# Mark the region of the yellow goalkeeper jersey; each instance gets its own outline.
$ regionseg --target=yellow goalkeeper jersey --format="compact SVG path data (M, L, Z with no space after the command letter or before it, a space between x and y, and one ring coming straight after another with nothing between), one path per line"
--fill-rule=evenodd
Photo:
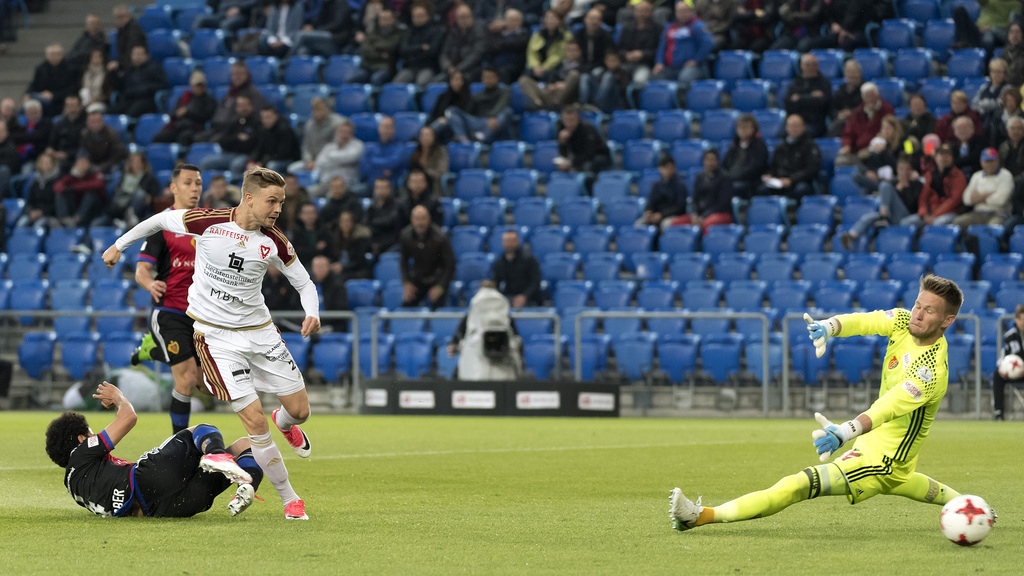
M882 363L882 373L879 397L866 412L872 422L872 430L856 439L854 447L862 451L882 455L881 459L890 470L880 471L905 480L914 472L919 451L934 419L948 386L948 361L946 340L943 335L932 345L923 347L916 345L908 329L910 312L903 309L888 310L836 316L841 323L840 336L865 335L875 334L889 337Z

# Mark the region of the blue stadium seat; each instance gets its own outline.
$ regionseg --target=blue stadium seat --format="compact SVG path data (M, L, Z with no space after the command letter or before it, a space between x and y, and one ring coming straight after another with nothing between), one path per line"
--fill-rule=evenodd
M843 203L842 214L842 224L844 229L848 229L864 215L870 212L878 212L880 205L878 196L866 196L859 195L847 197Z
M886 267L887 275L890 280L898 280L904 283L905 285L916 284L921 277L926 274L930 260L930 256L923 252L909 253L895 253L889 255L889 261Z
M174 28L174 24L172 16L172 11L170 6L153 4L144 7L143 12L135 19L145 34L149 34L159 29L170 29Z
M848 311L852 306L852 302L854 294L857 288L857 282L850 280L830 280L819 282L812 292L815 303L815 307L827 311Z
M833 353L837 373L849 384L854 385L867 381L877 353L877 346L874 340L860 336L856 336L848 338L843 338L834 346Z
M985 50L978 48L967 48L969 49L956 50L952 51L947 64L947 76L958 81L958 85L962 85L967 78L979 77L984 75Z
M735 252L738 250L739 242L744 234L743 226L736 224L730 224L710 227L707 233L703 239L703 251L715 255L727 252Z
M21 228L15 228L7 240L7 252L11 255L19 253L34 254L38 253L42 250L43 242L48 231L44 228L38 227L23 227Z
M951 384L958 382L969 373L971 362L974 356L975 339L973 335L963 334L947 334L948 368Z
M842 254L831 252L823 252L821 253L809 253L804 255L804 260L799 266L801 275L801 279L816 282L827 280L836 280L839 268L845 259Z
M582 259L579 254L563 252L548 252L536 257L541 260L541 278L551 286L555 285L559 282L565 280L576 280L578 270Z
M733 138L735 131L735 124L741 112L735 110L718 109L720 110L708 110L703 115L701 123L701 138L714 142Z
M663 144L660 141L648 139L639 139L626 141L622 156L622 160L623 168L628 171L639 172L646 168L655 168L660 155Z
M311 84L294 85L292 89L292 97L290 111L303 120L307 119L312 116L312 101L316 98L320 98L327 102L329 101L330 93L330 88L324 84L309 83ZM396 137L398 136L397 121L396 122Z
M26 333L22 342L18 348L18 363L31 379L41 380L52 369L54 350L56 342L56 332L32 332Z
M964 296L964 301L962 307L962 311L968 313L974 313L974 311L987 309L993 286L992 282L986 281L968 281L959 284Z
M48 262L48 258L45 254L37 253L14 253L9 257L8 274L8 279L19 281L26 280L40 280L46 267Z
M1020 274L1022 263L1024 263L1024 255L1013 253L1006 254L990 254L984 258L980 269L981 279L996 283L1007 281L1015 281L1020 279Z
M554 291L552 299L553 306L561 313L565 312L567 308L574 307L583 307L587 306L593 290L593 284L588 281L563 280L559 282ZM569 327L570 332L573 329Z
M207 78L208 88L212 91L217 88L228 86L230 82L230 72L231 66L238 60L234 57L226 56L207 57L202 63L202 68Z
M939 17L939 6L937 0L905 0L901 3L894 3L894 6L897 10L897 16L904 18L908 18L918 24L923 24L928 21Z
M103 341L103 353L104 364L110 368L127 368L131 366L130 360L135 350L141 342L143 337L143 333L127 331L129 332L116 332L104 335Z
M520 141L500 141L492 144L488 157L488 164L489 168L499 174L507 170L516 169L523 169L525 162L526 144Z
M718 280L728 282L740 280L749 280L754 266L758 258L756 254L747 252L724 252L719 254L715 257L714 266L715 279Z
M972 225L967 228L967 233L977 239L978 249L978 256L984 261L986 256L1000 252L1001 239L1005 236L1005 228L1001 225Z
M212 9L204 4L191 4L176 9L174 16L174 24L175 28L182 32L183 35L192 35L197 29L196 24L199 17L212 14Z
M720 108L721 102L721 97L726 88L726 84L723 80L717 79L715 80L699 80L692 83L686 97L687 103L687 109L696 114L701 115L708 110Z
M700 252L682 252L673 254L669 269L669 276L671 280L683 283L696 280L706 280L708 277L708 269L711 263L711 255Z
M938 62L945 63L949 55L949 51L955 40L955 36L956 32L954 23L952 19L932 19L925 23L923 34L923 46L933 51L934 56Z
M655 280L651 280L643 283L641 287L636 293L637 305L640 309L650 310L670 308L674 306L675 298L679 291L679 283L674 281Z
M672 384L679 384L684 382L688 375L694 372L696 368L696 361L699 356L700 346L700 337L692 334L684 334L673 333L669 334L659 334L657 350L659 358L659 366L667 375Z
M751 113L757 121L760 129L762 136L766 138L776 138L784 136L785 116L784 110L772 108L765 108L761 109L755 109Z
M363 85L359 84L344 84L339 87L335 97L335 110L340 114L347 116L362 112L372 112L371 100L372 86L368 84Z
M166 124L170 122L170 117L165 114L145 114L139 117L135 130L135 143L141 146L148 146L152 143L152 139Z
M338 383L342 377L352 371L352 335L343 333L330 333L322 335L319 340L312 348L312 356L313 368L322 374L328 383Z
M756 196L750 199L750 204L747 210L747 226L772 225L788 224L786 213L788 198L780 196Z
M117 131L123 143L128 143L132 141L129 132L130 119L127 115L119 114L104 114L104 123Z
M398 112L417 111L417 89L415 84L401 84L390 83L382 85L377 96L377 111L386 115L391 116Z
M379 280L368 280L354 279L345 282L349 305L353 309L360 307L365 307L376 306L381 291L382 285Z
M77 280L81 278L89 259L87 255L68 252L66 253L57 253L50 257L48 269L48 279L52 282L60 280Z
M570 199L585 195L585 177L582 173L557 172L549 175L546 187L546 195L555 205Z
M558 148L558 142L553 140L539 142L535 144L532 156L532 168L544 174L549 175L558 170L553 160L560 156Z
M607 252L613 233L613 229L609 226L595 225L579 226L572 234L573 247L573 251L584 256L594 252Z
M483 245L487 232L487 227L476 225L467 225L465 226L457 226L452 229L450 233L450 242L453 250L457 258L462 254L468 252L479 252L483 251Z
M632 281L611 279L613 280L602 280L595 283L596 287L593 293L594 305L603 310L609 310L615 308L626 308L630 305L633 295L636 290L636 283Z
M480 156L483 146L477 142L463 143L453 142L448 144L449 163L451 172L459 173L463 170L481 167L480 160Z
M279 113L286 116L289 112L286 105L286 101L288 93L287 87L279 84L260 84L256 86L260 93L263 97L266 105L271 105L275 107Z
M63 368L67 371L72 379L78 380L86 378L98 365L98 357L100 332L84 332L62 336L61 359Z
M900 107L904 105L904 93L907 89L907 84L905 80L901 78L877 78L872 81L877 85L879 91L880 97L894 107Z
M659 239L659 250L672 255L683 253L689 253L697 251L701 235L701 231L700 227L694 226L675 226L663 231Z
M679 89L678 84L674 81L649 81L640 93L637 104L639 109L650 112L657 112L681 108L677 94Z
M370 112L357 112L349 116L349 120L353 122L355 130L355 137L368 144L371 143L379 142L379 137L378 126L383 118L382 114Z
M434 352L435 338L432 333L402 333L396 337L395 358L396 370L400 376L408 378L417 378L426 374L430 371Z
M583 381L593 381L596 373L606 371L608 354L611 342L611 336L607 334L599 334L585 333L582 337L582 342L580 353L582 364L581 376ZM575 367L575 342L571 336L568 340L568 346L570 357L570 365Z
M888 54L885 50L877 48L859 48L854 50L853 55L854 60L861 64L863 79L871 81L888 75Z
M180 146L175 143L164 144L152 143L147 147L147 157L154 172L158 172L166 170L172 170L180 152Z
M471 200L466 210L468 224L475 226L484 226L489 227L504 224L507 207L507 201L501 198L485 197Z
M821 253L824 249L824 243L827 236L829 228L823 224L797 224L791 228L787 240L787 248L788 252L804 256L811 254L816 254Z
M549 217L553 203L550 199L534 197L521 198L517 201L513 210L513 216L514 222L518 225L528 226L532 228L549 224Z
M328 59L326 64L323 69L324 81L329 85L333 87L339 87L344 84L348 83L349 79L359 71L361 67L361 57L358 55L332 55ZM431 110L432 106L424 110ZM442 84L446 88L446 85Z
M810 52L818 59L819 65L819 72L824 76L831 79L843 77L843 67L845 58L845 54L842 50L832 49L817 49Z
M219 144L215 143L205 143L197 142L192 144L185 158L186 162L197 166L201 164L202 160L210 156L220 156L223 152Z
M395 335L382 333L378 334L377 351L377 369L379 375L388 372L390 368L395 346ZM372 368L372 344L371 335L367 333L360 335L359 342L359 359L360 371L363 377L370 377Z
M646 135L646 124L648 115L646 111L640 110L615 110L607 127L608 140L620 144L624 144L631 140L638 140L643 139Z
M908 81L907 88L913 90L923 79L927 79L932 73L932 61L934 57L932 51L926 48L908 48L899 50L893 62L893 75Z
M552 318L528 318L518 317L514 319L517 332L525 339L535 335L549 335L553 334L554 322ZM558 312L554 308L546 307L527 307L519 310L519 312L526 313L556 314Z
M748 80L738 80L732 92L732 102L733 108L745 112L753 112L754 110L766 108L768 105L768 98L771 87L770 81L759 79L750 79Z
M748 371L759 381L763 378L764 366L764 344L760 334L751 334L745 349L745 355ZM769 335L768 348L768 377L770 382L781 375L783 366L783 344L782 335L774 333Z
M527 371L532 372L535 378L539 380L549 379L555 368L556 349L560 351L564 349L566 337L550 334L533 334L525 339L524 350L524 363Z
M388 320L387 325L387 332L398 335L405 333L412 333L425 332L427 325L427 319L420 317L412 318L393 318ZM396 311L400 312L419 313L428 313L431 309L424 307L407 307Z
M626 197L613 200L606 205L604 211L607 224L617 228L632 224L638 220L642 215L646 203L645 199L633 197Z
M965 282L970 281L973 277L973 270L977 259L975 255L970 253L940 253L935 256L935 261L932 267L933 273L937 275L954 281L961 285Z
M759 71L760 78L777 83L783 80L787 80L793 78L798 71L799 53L793 50L767 50L762 55Z
M903 283L897 280L870 280L862 282L856 295L859 302L859 306L867 310L888 310L896 307L899 298L903 288Z
M540 112L532 112L524 114L520 126L520 137L525 143L534 144L541 141L554 139L556 136L555 130L558 119L557 113L546 111Z
M711 375L716 384L724 384L728 382L730 376L734 376L740 369L740 359L744 346L744 338L738 334L711 334L702 338L700 352L703 370Z
M196 61L191 58L167 58L161 63L164 71L167 84L172 87L179 86L188 86L190 77L196 66ZM170 105L175 104L172 101Z
M911 252L914 238L916 234L916 227L912 226L889 226L879 229L875 239L875 251L887 255L906 253Z
M374 267L374 278L382 282L401 279L400 270L400 255L396 252L387 252L380 255Z
M616 235L616 250L627 256L627 267L632 268L631 256L636 253L644 253L652 251L654 239L657 233L657 227L653 226L637 227L627 224L618 229Z
M304 56L292 56L285 67L284 74L284 83L288 86L295 86L320 83L319 73L324 61L322 57L306 55Z
M560 225L567 226L574 228L581 226L591 225L596 223L597 208L597 199L586 197L568 198L560 203L556 208Z
M227 56L228 53L225 42L225 36L223 31L219 29L198 29L193 34L189 42L190 51L191 57L202 61L210 58Z
M442 206L444 221L444 226L450 228L458 224L458 220L459 214L462 210L463 201L457 198L453 198L445 196L438 199Z
M768 283L761 280L732 280L728 285L724 293L725 305L729 308L743 312L756 311L760 311L764 299L768 288Z
M915 26L914 22L908 19L888 19L882 21L878 34L878 47L884 50L894 52L901 49L913 48L915 43Z
M625 171L618 171L608 170L598 174L592 190L593 197L598 200L604 206L613 200L624 198L630 196L630 186L635 177L632 173Z
M834 212L838 201L836 197L830 195L828 196L807 196L802 199L796 213L796 220L798 225L811 224L821 224L830 228L834 223Z
M653 123L653 138L662 142L667 143L673 142L677 140L688 138L690 133L690 128L693 118L692 113L688 110L662 110L657 113Z
M257 86L271 84L277 84L281 81L279 71L281 66L280 62L276 57L270 56L256 56L246 58L246 63L252 77L253 84Z
M453 195L460 200L467 202L480 198L491 197L491 188L495 178L494 174L491 170L476 168L465 168L458 172L458 176L453 187Z
M484 280L491 277L491 271L495 258L493 254L481 252L475 253L465 253L457 260L455 278L464 282L470 282L476 280Z
M724 80L726 83L726 91L731 91L736 82L740 80L754 77L752 64L753 60L753 53L748 51L734 50L729 51L723 50L718 53L718 58L714 66L714 77L719 80Z
M755 269L759 280L763 280L771 282L782 280L793 280L795 269L801 258L798 255L789 253L764 253L759 256Z
M703 156L704 152L712 147L709 141L704 139L689 139L687 140L678 140L672 143L670 154L673 158L680 172L698 171L703 169Z
M885 262L885 256L877 253L870 253L866 254L850 254L847 258L846 262L843 268L845 279L860 282L868 280L876 280L881 279L881 272Z
M1014 310L1018 304L1024 303L1024 282L1019 281L1006 281L1001 283L998 290L994 293L994 299L997 307L1009 310Z
M815 141L818 145L822 156L822 171L830 176L834 169L834 162L841 147L841 142L839 138L816 138Z
M951 94L956 88L956 80L946 77L941 78L926 78L920 81L919 93L923 96L930 107L947 106L950 101Z
M615 354L617 368L631 381L642 380L653 367L656 345L657 334L639 332L620 333L612 340L612 346Z
M395 138L401 141L412 141L417 139L420 131L426 125L427 113L411 112L398 112L393 117L395 125Z
M179 43L182 37L181 32L177 30L167 29L156 29L148 33L147 38L147 43L151 59L155 61L160 62L166 58L171 57L182 57Z
M551 253L564 252L566 243L568 239L570 231L567 227L548 225L533 228L530 238L530 244L532 252L537 259L543 262L544 256Z
M771 307L782 309L787 307L806 308L808 297L812 288L812 283L808 280L783 280L773 282L766 294L768 300Z
M714 281L692 280L685 283L681 294L684 307L690 310L717 308L725 286L724 282L716 280Z
M661 252L633 252L629 257L629 266L634 272L638 280L663 280L669 261L669 255Z

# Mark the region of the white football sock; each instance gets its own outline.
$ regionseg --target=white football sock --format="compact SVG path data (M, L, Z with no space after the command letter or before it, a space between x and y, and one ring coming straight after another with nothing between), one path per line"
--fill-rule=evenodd
M305 419L299 420L290 415L283 405L276 413L275 421L277 425L282 431L286 432L290 430L292 426L300 424L306 421Z
M265 477L273 484L285 504L299 499L289 482L287 470L281 453L269 433L255 436L249 435L253 455L256 461L262 469Z

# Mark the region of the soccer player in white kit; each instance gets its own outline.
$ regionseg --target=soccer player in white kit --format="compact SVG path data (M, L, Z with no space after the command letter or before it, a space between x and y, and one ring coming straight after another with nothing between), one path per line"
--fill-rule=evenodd
M308 519L304 504L290 484L282 455L273 440L257 390L276 394L282 405L271 416L298 456L309 457L311 443L298 426L309 418L310 410L304 380L270 315L260 289L268 265L279 269L299 293L305 316L300 334L305 337L320 330L318 294L314 285L284 234L275 225L285 198L285 180L275 171L257 167L245 173L240 204L234 209L197 209L165 211L143 221L115 241L103 254L103 261L111 268L129 245L161 230L190 235L196 238L195 273L189 290L187 315L194 320L194 341L208 388L217 398L230 403L247 430L255 459L283 499L286 519Z

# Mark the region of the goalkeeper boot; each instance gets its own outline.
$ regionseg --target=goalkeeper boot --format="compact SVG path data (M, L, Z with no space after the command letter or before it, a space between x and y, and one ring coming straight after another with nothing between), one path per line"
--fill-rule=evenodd
M200 468L205 471L211 473L221 473L233 483L238 484L252 484L252 478L250 474L238 466L231 454L225 453L207 454L200 461Z
M294 425L286 432L279 427L276 422L276 417L279 409L272 411L271 419L275 425L285 438L294 451L302 458L309 458L311 451L311 446L308 438L298 425Z
M157 352L157 356L162 356L157 349L157 345L151 333L147 333L143 339L139 347L132 355L130 361L133 366L145 361L158 360L160 359L154 357L154 352Z
M229 503L227 508L231 515L235 516L245 511L253 502L255 497L255 493L251 484L240 484L235 495Z
M670 496L670 517L673 522L673 528L680 531L688 530L695 527L699 515L703 508L701 505L701 498L698 498L696 503L692 502L683 495L679 487L672 489Z

